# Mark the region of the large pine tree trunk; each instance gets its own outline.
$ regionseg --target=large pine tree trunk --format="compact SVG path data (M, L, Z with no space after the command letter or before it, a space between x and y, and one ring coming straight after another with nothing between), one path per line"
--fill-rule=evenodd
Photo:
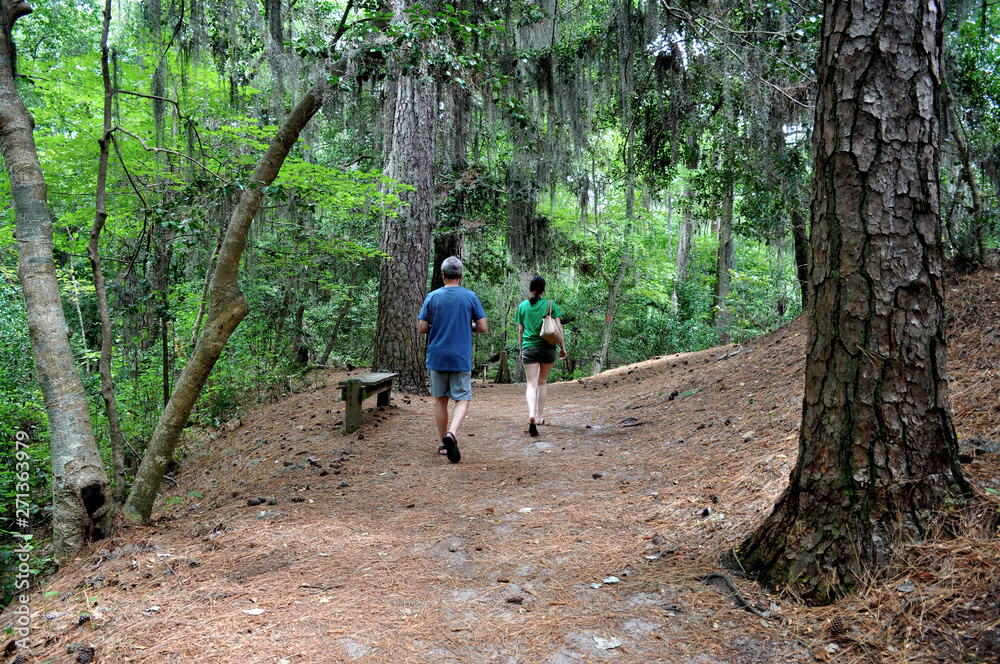
M254 184L243 191L228 224L209 292L209 306L203 329L193 352L177 381L170 399L162 413L147 448L125 506L125 516L133 522L142 523L148 519L164 473L196 401L227 340L248 312L248 302L238 283L240 261L252 220L258 212L263 196L263 189L273 181L303 128L321 107L326 83L321 83L309 90L282 125L251 177Z
M736 550L742 566L765 582L822 604L836 599L889 559L894 543L923 537L942 510L961 501L968 489L957 460L957 444L947 394L938 171L941 6L931 0L861 4L844 0L825 0L814 138L814 182L806 377L798 460L787 488L768 517Z
M372 370L399 372L398 387L402 392L427 393L427 375L424 363L424 342L417 330L417 317L427 291L432 229L435 217L434 192L437 134L438 97L436 82L429 81L425 64L423 70L399 75L386 82L385 125L385 177L410 186L414 190L398 192L402 205L395 217L387 216L383 219L381 248L388 256L380 266L378 308Z
M109 482L94 438L87 397L74 360L60 296L53 254L52 224L47 202L47 192L33 138L33 120L18 94L14 80L15 49L10 32L16 20L32 11L26 2L0 0L0 149L11 181L18 252L18 275L22 286L37 376L42 392L48 417L52 468L54 561L61 565L71 560L84 545L89 529L97 539L110 531L112 512Z

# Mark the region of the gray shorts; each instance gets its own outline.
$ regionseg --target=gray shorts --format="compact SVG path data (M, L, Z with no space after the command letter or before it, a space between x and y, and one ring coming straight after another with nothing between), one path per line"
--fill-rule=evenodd
M471 388L471 371L460 372L454 371L437 371L428 369L431 393L435 398L448 397L455 401L470 401L472 397Z
M523 348L522 353L522 361L524 365L533 364L553 364L556 360L558 353L557 347L553 346L546 347L540 346L528 346Z

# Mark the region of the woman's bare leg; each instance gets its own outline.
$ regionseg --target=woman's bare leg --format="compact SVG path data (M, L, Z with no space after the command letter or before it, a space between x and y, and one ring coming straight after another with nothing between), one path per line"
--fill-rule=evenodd
M554 363L536 365L540 368L537 380L537 416L536 421L540 421L544 420L544 413L547 397L547 379Z
M528 406L529 416L529 420L535 419L536 401L538 396L539 374L541 365L536 363L524 365L527 383L526 394L526 399Z

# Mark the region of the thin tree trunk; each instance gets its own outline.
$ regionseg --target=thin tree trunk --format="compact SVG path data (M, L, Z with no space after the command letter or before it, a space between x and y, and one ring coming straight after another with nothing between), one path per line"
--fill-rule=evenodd
M342 323L353 304L353 292L358 283L358 279L361 269L360 264L355 270L350 280L351 286L346 299L340 311L330 338L325 349L319 365L326 366L333 349L339 333Z
M964 173L962 168L956 163L952 170L952 176L950 180L952 184L952 190L949 197L951 202L948 207L948 211L943 221L943 227L947 234L949 243L952 249L959 257L964 262L971 262L971 260L965 253L964 248L954 223L954 212L962 196L962 189L964 181Z
M681 219L678 226L678 243L676 257L675 277L671 295L671 313L676 316L678 312L679 300L678 287L686 281L688 275L691 249L694 232L693 206L695 197L693 187L690 181L691 174L698 166L698 157L696 145L692 145L686 166L689 172L689 177L685 186L685 197L687 204L681 211Z
M424 361L425 343L417 329L417 317L427 291L432 229L435 217L434 194L438 106L437 84L429 80L428 66L425 62L418 71L400 75L386 82L386 102L384 107L385 175L388 179L411 186L414 190L398 192L402 205L395 217L387 215L383 218L381 249L387 255L380 267L378 307L372 368L376 371L399 372L398 385L401 391L421 394L427 391L427 375Z
M73 288L73 299L74 305L78 318L78 324L80 329L81 343L85 356L89 354L89 349L87 344L85 323L80 302L79 291L79 285L75 275L75 266L73 258L71 256L69 262L71 283ZM85 372L90 374L90 361L88 357L84 357Z
M806 217L798 207L793 205L790 211L793 241L796 277L800 287L803 311L807 311L810 306L808 284L809 242Z
M825 0L813 141L814 161L806 376L798 459L787 486L768 518L736 549L741 566L769 585L816 603L830 603L869 578L897 554L894 545L930 534L935 520L962 503L970 490L961 470L948 397L942 249L940 235L938 163L939 133L938 115L943 15L936 2L891 0L866 13L864 5L846 0Z
M680 216L678 227L678 241L675 268L675 277L671 294L671 313L676 316L679 309L679 286L685 282L688 274L694 224L692 214L689 210L684 210Z
M306 304L300 304L296 310L295 320L290 349L291 361L292 368L296 370L304 368L308 363L308 346L303 343L304 331L304 313L306 309Z
M97 539L110 532L112 512L109 482L94 437L87 397L70 347L53 255L53 237L45 183L40 167L32 132L33 119L23 104L15 85L15 48L11 35L15 20L31 12L31 7L24 1L0 0L0 128L0 150L11 182L18 252L18 273L24 297L37 377L43 396L48 417L52 468L53 504L53 559L59 566L71 561L84 545L90 530Z
M222 239L220 238L215 247L207 262L204 284L195 325L189 345L193 348L195 345L201 330L204 315L208 301L210 284L216 257L217 257L222 244Z
M321 360L319 364L325 366L327 363L334 347L343 321L353 305L353 298L349 296L345 301L340 311L332 333L325 349Z
M776 249L776 259L774 287L775 287L775 321L779 321L784 316L786 308L786 293L782 283L784 274L784 258L785 228L781 227L780 232L775 239Z
M167 317L164 315L159 318L161 342L162 368L162 381L163 403L165 408L170 398L169 354L168 339L168 331L167 327L168 323ZM163 294L163 300L167 300L165 291ZM166 311L166 304L164 301L164 311Z
M284 291L282 300L277 317L276 329L275 334L274 344L272 349L275 360L278 356L284 331L285 321L287 317L288 308L290 304L290 296L291 288L287 285Z
M984 265L986 261L986 250L983 232L982 206L981 202L982 198L976 175L972 167L971 158L959 124L955 108L955 100L946 77L943 81L943 90L945 94L947 116L950 129L963 165L965 178L969 185L972 201L973 231L976 239L979 265Z
M776 106L772 109L770 125L772 150L780 166L770 168L768 175L768 187L780 189L784 205L788 211L793 243L793 252L796 279L799 285L802 310L808 310L808 243L807 220L802 211L804 206L801 175L803 170L798 149L788 150L784 127L789 120L786 107Z
M108 39L109 29L112 13L111 0L105 0L101 45L102 76L104 93L103 120L103 133L99 141L100 151L95 200L95 218L90 231L87 253L91 265L97 302L98 315L101 323L101 343L99 367L100 381L99 393L104 400L111 444L114 486L113 495L115 505L121 506L125 498L124 439L122 433L111 371L111 357L114 335L99 251L100 236L107 218L106 203L106 188L112 120L113 91L110 77Z
M248 302L238 283L240 260L252 221L260 207L264 187L272 183L303 128L321 107L326 84L319 83L307 92L282 125L251 177L253 185L244 190L228 224L210 289L208 310L205 325L193 352L176 383L172 397L160 417L144 456L125 506L125 516L133 522L142 523L149 518L163 475L194 405L227 340L248 312Z
M605 318L602 328L601 335L600 348L591 365L591 375L600 374L606 364L610 346L611 335L617 308L617 301L618 293L630 266L630 256L626 249L614 281L608 281L609 292L606 301Z
M731 278L730 273L732 258L734 254L732 239L733 199L734 192L731 178L726 184L726 191L723 197L719 219L717 260L716 261L716 280L713 297L713 325L720 330L720 341L724 344L730 343L728 329L729 322L727 300L729 294Z

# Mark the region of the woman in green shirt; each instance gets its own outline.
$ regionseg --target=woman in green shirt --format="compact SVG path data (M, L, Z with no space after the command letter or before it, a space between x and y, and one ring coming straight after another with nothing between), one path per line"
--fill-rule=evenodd
M550 300L541 297L545 290L545 278L535 275L529 283L530 297L520 303L516 313L515 321L517 325L518 339L521 350L521 359L524 366L527 380L526 397L529 414L529 434L534 437L538 435L537 424L544 424L544 411L547 394L546 381L556 359L557 347L539 336L543 318L548 311ZM558 320L561 316L561 312L555 303L551 302L553 318ZM567 356L564 342L560 342L558 349L559 359Z

